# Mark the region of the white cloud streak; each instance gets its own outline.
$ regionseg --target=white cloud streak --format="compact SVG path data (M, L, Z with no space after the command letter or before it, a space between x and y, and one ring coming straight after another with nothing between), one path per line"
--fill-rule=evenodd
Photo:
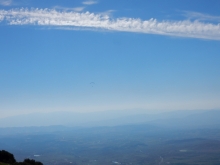
M77 7L72 9L75 10L73 11L79 12L83 11L85 7Z
M99 3L96 1L90 0L88 1L84 1L83 4L86 5L91 5Z
M12 0L0 0L0 5L5 6L11 6L13 2Z
M190 19L193 19L203 21L213 21L220 22L220 16L214 16L207 14L200 13L198 12L184 11L183 13L185 14L183 15Z
M207 39L216 40L220 40L220 24L206 23L198 21L183 20L181 21L158 21L155 19L144 20L131 18L119 18L113 19L106 15L100 14L96 14L88 12L81 13L70 11L59 11L52 9L30 9L23 9L0 10L0 21L5 22L10 25L25 25L46 26L64 28L84 28L101 29L113 31L129 32L142 33L155 34L173 36L186 37Z
M53 9L57 10L61 10L67 12L71 11L80 12L84 10L86 8L84 7L80 7L70 8L58 6L54 6Z

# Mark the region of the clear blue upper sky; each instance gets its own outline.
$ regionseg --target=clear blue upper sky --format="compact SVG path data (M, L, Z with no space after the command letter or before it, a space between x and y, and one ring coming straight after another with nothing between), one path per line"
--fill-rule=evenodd
M133 109L160 110L201 109L220 109L220 0L171 0L167 1L161 0L150 1L146 0L100 0L96 1L70 0L0 0L0 117L19 114L37 112L64 111L84 112L108 110Z

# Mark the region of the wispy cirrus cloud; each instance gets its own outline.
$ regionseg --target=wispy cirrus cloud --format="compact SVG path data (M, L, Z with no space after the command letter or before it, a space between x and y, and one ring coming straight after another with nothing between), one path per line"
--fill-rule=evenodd
M75 10L73 11L79 12L83 11L85 7L77 7L72 9Z
M0 0L0 5L5 6L11 6L13 3L13 1L11 0Z
M198 38L216 40L220 40L220 24L216 24L203 22L196 20L192 21L188 20L172 21L163 20L162 22L152 18L148 20L144 20L132 18L111 18L107 15L103 14L98 14L87 12L82 13L71 11L58 11L54 9L23 9L0 10L0 18L1 22L5 22L9 25L23 25L44 26L57 27L65 29L77 28L81 28L103 29L111 31L131 32L138 33L142 33L163 35L185 37Z
M61 10L67 12L72 11L76 12L80 12L84 10L86 8L84 7L80 7L70 8L58 6L54 6L53 9L57 10Z
M97 1L89 0L87 1L81 2L85 5L91 5L99 3Z
M102 15L107 15L111 16L113 12L114 14L115 10L108 10L106 11L98 13Z
M197 12L187 11L183 11L183 15L190 19L202 21L213 21L220 22L220 16L214 16L207 14L205 14Z

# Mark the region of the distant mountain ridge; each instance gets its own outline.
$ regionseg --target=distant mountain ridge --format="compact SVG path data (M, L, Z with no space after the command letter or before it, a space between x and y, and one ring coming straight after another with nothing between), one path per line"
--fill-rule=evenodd
M219 119L220 115L220 110L194 110L190 111L189 109L185 111L176 111L156 113L147 113L131 111L126 113L126 111L117 111L97 112L84 114L82 113L60 112L50 113L43 113L24 115L9 117L0 119L0 127L16 127L47 126L58 125L76 127L86 127L109 126L115 126L133 124L149 124L161 127L180 128L187 128L192 127L190 128L215 127L220 127L220 121Z

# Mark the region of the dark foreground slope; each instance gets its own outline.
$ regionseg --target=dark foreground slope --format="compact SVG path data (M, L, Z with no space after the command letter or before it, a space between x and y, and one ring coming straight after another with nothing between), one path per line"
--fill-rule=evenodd
M3 150L1 151L0 152L0 165L44 165L40 162L36 161L32 159L26 159L22 162L17 162L14 157L15 156L7 151Z

